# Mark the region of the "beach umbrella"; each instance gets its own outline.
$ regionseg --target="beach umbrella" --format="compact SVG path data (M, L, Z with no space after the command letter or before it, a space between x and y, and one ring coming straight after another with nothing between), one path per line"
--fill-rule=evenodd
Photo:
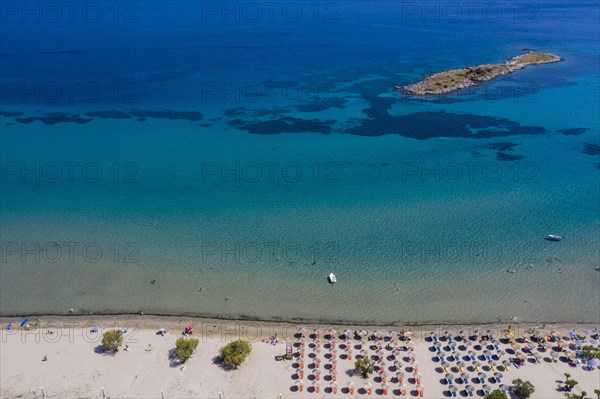
M465 389L468 393L471 397L474 390L474 387L470 385L467 385L465 388Z
M485 383L482 387L482 389L486 395L490 393L490 386L486 384Z
M491 369L494 370L497 365L497 362L493 360L490 360L488 363Z
M358 333L359 336L363 337L369 333L365 330L360 330Z
M528 332L525 332L521 333L521 338L525 339L529 339L530 338L530 334Z
M315 381L313 383L313 387L315 391L315 392L319 393L320 391L320 386L319 382Z
M590 331L587 329L583 329L582 332L584 335L590 335Z
M343 334L344 335L347 337L350 337L352 334L351 330L347 329L344 329Z
M505 355L505 351L503 350L498 350L496 353L498 357L501 357Z
M351 381L347 383L347 388L348 386L349 392L350 394L354 394L355 385L354 382Z
M313 370L313 374L315 375L315 380L318 381L320 380L321 370L317 368Z
M28 322L28 319L24 319L20 324L20 328L21 327L25 326Z
M332 393L336 394L338 389L338 383L334 381L332 383L331 381L331 385L330 383Z
M445 370L447 368L451 366L450 365L448 362L442 362L441 365Z
M571 338L576 338L577 336L577 334L575 330L573 329L568 332L568 333Z
M478 372L480 373L477 373L478 378L482 381L485 381L486 375L486 374L482 372Z
M525 360L527 358L526 355L521 352L517 352L519 353L516 353L516 357L520 360Z
M458 390L456 386L452 385L451 384L448 388L450 392L453 395L451 396L456 396L456 394Z
M466 373L461 373L460 375L462 380L464 381L462 382L468 383L469 377L470 376Z
M559 338L560 337L560 333L556 330L552 330L550 333L551 336L555 338Z
M191 334L193 332L193 328L191 326L187 326L188 327L185 327L184 331L186 332L184 333Z
M422 397L422 393L423 393L425 389L424 385L419 384L416 387L416 389L419 393Z
M396 378L401 382L405 377L405 373L404 373L400 371L396 372Z
M463 368L465 367L465 363L462 361L458 361L457 364L458 367L462 369Z
M508 332L507 331L504 335L506 339L509 339L507 340L511 341L515 338L513 334Z
M449 373L445 374L445 377L448 383L451 384L455 377L454 376L452 373Z
M471 341L464 341L462 345L466 348L471 347L472 345Z
M563 340L557 342L559 343L557 344L559 348L565 348L569 346L569 343L567 341Z
M495 374L494 372L494 377L499 383L501 380L502 377L503 379L503 374L498 372L497 372Z
M557 352L551 352L550 354L552 357L555 362L558 357L559 357L559 353Z
M503 366L507 369L509 368L511 364L509 360L506 359L502 361Z
M473 366L477 368L479 368L481 366L481 362L477 360L473 362Z
M518 343L514 342L512 343L511 344L511 348L516 351L517 350L521 348L521 347Z
M167 331L166 329L161 327L162 328L159 328L158 332L162 334L166 333ZM96 325L95 327L97 327Z

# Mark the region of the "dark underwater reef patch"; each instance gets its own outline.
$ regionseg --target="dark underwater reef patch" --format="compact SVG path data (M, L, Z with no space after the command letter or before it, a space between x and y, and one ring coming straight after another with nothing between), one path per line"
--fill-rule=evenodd
M0 111L0 116L5 117L15 117L24 115L24 113L19 111Z
M600 145L599 145L592 143L584 143L582 153L586 154L587 155L600 155Z
M94 119L81 117L79 114L68 113L64 112L51 112L53 113L48 113L43 116L25 117L20 118L16 118L16 121L23 124L29 124L36 121L39 121L47 125L53 125L61 123L71 123L84 124L92 121Z
M92 111L84 113L85 116L102 118L103 119L129 119L133 117L126 112L115 110L101 110L99 111Z
M558 129L557 132L561 133L561 134L570 136L575 135L581 135L585 133L585 132L589 130L589 128L577 127L579 128L576 128Z
M178 120L199 121L203 119L203 115L201 112L189 111L158 110L145 110L135 109L130 111L130 115L139 118L155 118L173 120Z
M459 114L443 112L420 112L399 116L391 116L383 110L389 103L388 99L378 99L368 108L363 111L372 119L363 119L360 125L346 130L347 133L364 136L379 136L389 134L395 134L420 140L442 137L467 138L478 138L476 139L499 137L507 137L517 135L537 135L546 133L546 129L538 126L524 126L510 119L471 114Z
M326 98L322 100L296 106L297 109L302 112L318 112L330 109L332 108L343 109L345 108L346 101L342 98L335 98Z
M234 127L240 130L245 130L253 134L265 134L296 133L312 132L316 133L327 134L331 132L331 125L336 121L332 120L321 121L316 119L306 119L290 117L281 117L281 118L263 121L248 121L240 119L234 119L229 123Z
M500 161L515 161L524 159L523 155L519 155L515 154L516 155L511 154L503 153L505 152L498 151L496 154L496 158Z
M500 151L513 151L514 147L519 144L511 142L510 142L499 142L495 143L491 143L488 147L490 149Z

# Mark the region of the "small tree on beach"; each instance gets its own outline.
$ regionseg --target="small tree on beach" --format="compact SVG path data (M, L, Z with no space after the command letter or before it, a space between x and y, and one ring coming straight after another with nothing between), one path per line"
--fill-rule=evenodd
M600 389L595 389L594 392L597 396L597 399L600 399Z
M570 391L577 385L578 385L578 382L576 380L570 379L566 379L564 383L567 390Z
M235 369L243 363L245 359L252 351L252 347L249 341L243 340L237 340L233 341L219 349L219 356L225 365L231 368Z
M484 396L484 399L508 399L508 397L503 392L499 390L496 390L492 392L491 393Z
M117 352L119 348L123 343L123 332L120 330L109 330L104 333L102 339L102 347L107 351L111 353Z
M587 392L583 391L581 394L567 393L565 393L565 398L568 399L589 399L591 398L587 397Z
M581 357L588 361L594 359L600 359L600 348L596 348L590 345L587 345L583 346L580 353Z
M532 383L528 381L524 381L520 379L514 379L513 382L513 390L514 394L518 397L527 399L532 395L535 389Z
M375 362L370 358L367 356L365 356L355 361L355 368L357 372L361 374L364 378L368 378L369 374L372 374L374 371Z
M196 349L199 343L199 340L194 338L187 338L181 337L176 340L176 356L178 360L182 363L186 362L192 355Z

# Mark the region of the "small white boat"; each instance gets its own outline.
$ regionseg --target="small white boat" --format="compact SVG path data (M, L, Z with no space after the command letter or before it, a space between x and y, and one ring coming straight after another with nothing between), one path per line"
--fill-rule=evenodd
M546 236L545 239L551 241L560 241L564 240L564 237L559 235L556 235L550 234Z
M330 284L335 284L337 281L336 276L332 273L330 273L328 277L328 280Z

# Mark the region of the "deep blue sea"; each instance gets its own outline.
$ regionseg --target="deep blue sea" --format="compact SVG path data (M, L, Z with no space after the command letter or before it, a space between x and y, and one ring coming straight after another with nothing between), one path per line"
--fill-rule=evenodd
M597 1L491 2L409 1L102 1L64 2L0 1L0 98L1 218L0 315L19 314L132 312L199 315L215 317L382 323L432 322L557 321L600 322L600 6ZM438 96L409 96L393 89L446 69L503 61L532 49L559 54L563 62L533 66L469 89ZM563 234L561 243L544 240L546 234ZM330 271L337 275L337 285L326 283Z

